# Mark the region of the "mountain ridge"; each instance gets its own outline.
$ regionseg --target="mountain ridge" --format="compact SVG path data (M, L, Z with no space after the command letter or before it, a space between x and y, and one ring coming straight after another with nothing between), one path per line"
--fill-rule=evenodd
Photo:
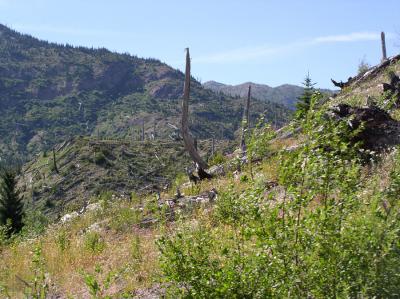
M269 85L251 82L250 81L235 85L231 85L211 80L203 83L204 87L217 92L221 92L227 95L243 97L247 96L248 85L252 85L252 97L260 100L269 101L281 104L287 107L292 110L294 110L298 99L302 94L304 89L303 87L291 84L282 84L278 86L274 87L269 86ZM332 94L333 92L332 90L324 89L319 89L320 91L325 93Z

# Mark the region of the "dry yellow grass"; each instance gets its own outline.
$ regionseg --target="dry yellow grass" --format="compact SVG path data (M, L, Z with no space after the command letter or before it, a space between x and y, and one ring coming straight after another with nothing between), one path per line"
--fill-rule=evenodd
M27 287L24 282L30 284L34 281L33 262L33 250L40 245L42 252L42 256L45 271L51 294L60 294L83 298L88 296L88 292L84 282L84 273L94 274L100 285L105 281L107 275L112 273L115 278L111 284L109 290L105 292L118 293L123 290L132 292L136 289L149 287L153 280L158 274L156 240L161 228L143 229L134 226L123 232L116 232L107 227L107 219L102 219L102 215L108 218L108 214L98 215L90 213L66 225L58 225L49 229L46 234L34 240L15 241L12 245L2 248L0 255L0 286L6 289L12 298L23 298ZM87 244L87 233L83 233L83 229L87 229L90 225L99 221L104 223L98 233L99 239L102 245L99 250L91 250ZM61 244L60 235L64 237L64 249ZM101 273L95 273L95 268L101 269ZM118 209L113 211L118 214Z

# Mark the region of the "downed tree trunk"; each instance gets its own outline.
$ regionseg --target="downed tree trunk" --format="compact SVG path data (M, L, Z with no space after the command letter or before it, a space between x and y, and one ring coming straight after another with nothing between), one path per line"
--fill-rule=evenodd
M53 167L56 173L58 174L59 172L57 165L56 160L55 148L53 147L52 151L53 155Z
M331 78L331 82L335 85L334 86L341 88L339 89L342 89L349 85L349 84L352 79L352 77L349 77L347 82L343 82L343 81L338 82L332 79Z
M186 50L186 65L185 74L184 93L182 103L182 118L181 122L182 130L182 135L184 142L185 148L188 152L193 161L198 165L199 169L203 170L208 168L207 163L201 158L194 145L194 141L189 132L188 121L188 113L190 89L190 60L189 47Z
M352 129L356 129L363 125L363 130L356 135L353 140L355 142L362 141L361 147L364 149L371 150L379 152L393 146L400 144L400 123L394 119L385 111L376 106L366 107L352 107L346 104L339 104L331 109L331 115L337 119L347 119Z
M400 59L400 54L393 57L387 59L382 62L378 65L371 68L366 72L358 75L352 78L345 83L348 85L355 85L367 80L369 80L374 77L390 65L395 65Z

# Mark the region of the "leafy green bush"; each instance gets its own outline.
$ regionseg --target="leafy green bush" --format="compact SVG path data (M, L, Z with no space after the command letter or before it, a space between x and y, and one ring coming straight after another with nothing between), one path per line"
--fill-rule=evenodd
M222 153L218 152L215 155L210 158L209 163L211 165L217 165L222 164L226 162L226 158Z
M260 119L253 131L247 146L248 155L250 160L259 159L266 157L269 151L270 145L269 143L276 135L270 124L264 124L264 118L260 118Z
M108 272L104 279L100 280L97 276L101 275L103 272L102 268L97 264L95 268L94 274L88 273L82 271L83 278L86 286L92 298L101 299L109 299L112 297L104 293L109 289L111 285L118 277L117 273L112 272Z
M25 295L29 298L38 299L46 299L49 291L49 286L48 282L46 278L45 269L45 264L43 256L42 251L41 245L37 245L33 250L32 265L33 276L31 280L27 285L29 285L25 291Z
M400 224L400 178L400 153L396 156L390 176L389 188L385 191L373 186L374 177L363 178L361 174L362 165L358 153L358 145L350 142L355 132L351 132L345 122L338 122L325 118L324 111L314 110L314 104L319 98L315 95L306 116L301 122L304 138L303 144L293 151L280 153L279 182L285 193L270 191L266 197L266 190L258 184L240 193L231 190L220 195L211 219L207 218L181 225L175 234L165 235L159 239L158 244L161 254L161 266L174 296L205 298L398 298L400 294L400 244L399 240ZM368 188L374 192L364 192Z

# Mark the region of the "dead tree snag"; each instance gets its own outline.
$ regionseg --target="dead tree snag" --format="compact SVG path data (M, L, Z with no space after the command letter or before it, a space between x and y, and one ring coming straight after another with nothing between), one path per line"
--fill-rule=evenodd
M184 93L182 103L182 112L181 129L185 147L193 161L197 164L199 168L203 170L208 168L207 164L200 156L195 147L193 139L189 132L189 128L188 124L189 120L189 113L188 109L189 105L190 89L190 81L191 77L190 72L190 60L189 47L186 50L186 63L185 74Z

